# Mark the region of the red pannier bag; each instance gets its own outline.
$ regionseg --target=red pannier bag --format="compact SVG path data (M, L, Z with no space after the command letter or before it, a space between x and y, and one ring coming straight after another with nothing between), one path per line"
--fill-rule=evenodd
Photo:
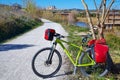
M106 44L105 38L104 40L103 38L99 40L96 40L95 45L95 49L94 47L95 53L95 59L96 63L105 63L106 62L107 54L107 53L109 49L107 45Z
M45 32L44 39L51 41L52 41L55 33L55 30L53 29L46 29Z

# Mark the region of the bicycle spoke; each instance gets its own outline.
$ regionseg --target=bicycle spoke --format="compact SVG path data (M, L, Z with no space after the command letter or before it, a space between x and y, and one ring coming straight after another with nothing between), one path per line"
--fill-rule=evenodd
M36 54L35 58L33 58L33 62L35 63L32 63L33 67L32 65L33 70L37 75L42 77L46 77L50 76L54 74L59 70L61 66L61 62L59 62L63 60L62 59L59 53L55 50L53 55L52 60L49 64L48 59L48 57L51 50L51 48L46 48L42 50Z

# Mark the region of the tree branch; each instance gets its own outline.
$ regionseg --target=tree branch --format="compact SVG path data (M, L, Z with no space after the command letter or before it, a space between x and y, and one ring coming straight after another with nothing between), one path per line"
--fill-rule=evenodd
M102 6L102 4L103 0L102 0L100 5L99 8L98 8L95 0L93 0L94 2L95 8L96 6L97 13L96 14L98 23L96 24L99 25L100 23L100 17L99 13Z
M91 19L90 15L87 4L86 4L84 0L81 0L84 6L86 13L87 18L91 29L91 31L93 35L92 34L93 39L96 39L93 27L92 19Z
M106 9L106 0L103 0L103 7L102 18L102 22L104 20Z
M102 0L100 6L99 5L99 10L102 8L103 4L103 0Z
M93 0L94 2L94 4L97 10L98 10L97 5L95 0Z
M99 9L98 8L95 0L93 0L94 2L94 3L96 10L97 14L96 12L97 20L99 23Z
M104 23L108 14L111 7L115 1L116 0L112 0L109 6L108 7L104 17L102 21L102 25Z

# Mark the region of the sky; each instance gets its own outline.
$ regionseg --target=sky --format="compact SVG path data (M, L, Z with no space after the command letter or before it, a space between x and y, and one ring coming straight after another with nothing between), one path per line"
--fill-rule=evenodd
M75 8L80 9L84 9L84 7L81 1L82 0L34 0L35 3L38 7L45 8L49 6L56 6L57 9L71 9ZM25 0L0 0L0 4L6 4L11 5L15 3L17 3L23 5L23 1ZM87 3L89 7L89 9L95 9L95 7L93 3L93 0L85 0ZM97 4L98 6L101 0L95 0L97 1Z

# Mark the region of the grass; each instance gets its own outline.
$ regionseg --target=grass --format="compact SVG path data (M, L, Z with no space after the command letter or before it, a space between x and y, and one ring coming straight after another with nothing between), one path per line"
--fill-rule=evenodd
M81 45L81 36L75 34L81 32L86 32L90 29L86 28L80 27L73 25L67 25L69 26L65 26L64 25L65 31L66 29L69 34L68 40L73 43L79 45Z
M110 54L114 62L115 63L119 63L120 59L119 60L120 54L120 37L115 35L114 33L107 33L106 36L107 44L108 44L110 48L109 52L110 50ZM119 33L120 33L120 32L119 31Z
M110 48L109 52L110 50L110 54L114 62L120 64L119 62L120 52L120 45L119 47L120 43L120 38L115 35L114 33L110 34L111 33L106 34L105 32L105 39L107 40L107 44L108 44ZM69 33L69 35L68 40L73 43L79 45L81 45L81 38L78 34L77 36L76 33L85 32L89 30L87 29L72 25L63 24L64 29ZM72 76L71 74L70 79L71 80L117 80L115 79L119 80L120 79L119 75L120 76L119 74L114 74L110 73L104 77L97 78L99 77L94 76L90 78L87 78L83 76L82 75L80 72L80 71L79 69L77 74ZM56 16L55 18L54 16L54 19L51 18L52 21L56 21L60 23L67 23L66 20L64 22L60 22L64 20L59 20L61 19L60 16ZM73 54L74 56L76 52L76 51L73 47L69 47L69 49ZM87 22L87 19L85 18L79 18L79 20L83 22ZM94 18L92 18L94 23L96 23L97 20ZM119 30L118 33L120 33L120 29L120 28L116 29ZM119 68L120 66L120 65L118 66ZM51 15L46 15L49 16Z
M120 37L115 35L114 33L106 33L105 31L105 38L109 47L110 54L114 62L115 63L119 63L119 62L120 58L119 60L120 54ZM69 26L64 26L65 29L69 34L68 40L73 43L78 44L76 45L81 45L81 37L79 35L75 35L76 33L83 32L87 32L88 30L88 29L75 26L71 25L67 25ZM94 76L90 78L86 78L83 76L82 75L80 72L80 70L78 70L78 73L76 75L72 76L70 76L71 80L73 79L76 80L111 80L120 79L119 77L119 73L116 77L116 74L109 73L109 74L104 77L99 78L95 76ZM77 51L74 47L70 46L69 49L73 54L73 55L77 56L75 54ZM120 67L119 65L118 67Z
M106 35L106 39L110 48L113 50L120 50L120 45L117 44L120 44L120 37L118 37L114 34L111 33Z

